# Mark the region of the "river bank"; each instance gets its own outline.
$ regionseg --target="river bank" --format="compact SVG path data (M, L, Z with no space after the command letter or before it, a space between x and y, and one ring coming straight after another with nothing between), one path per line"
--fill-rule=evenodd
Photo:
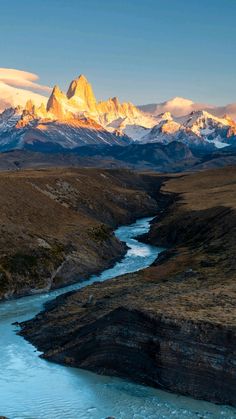
M117 226L130 223L138 218L156 214L158 207L156 199L161 181L151 174L144 175L125 170L79 169L63 169L27 170L0 174L0 300L19 297L39 293L58 288L83 280L110 267L124 256L127 248L114 236L113 231Z
M136 241L135 237L145 233L149 230L150 219L138 220L135 224L121 227L116 231L116 236L130 247L124 259L112 268L103 272L100 276L95 276L84 282L72 285L64 289L59 289L46 293L3 302L0 303L0 333L2 337L2 344L0 348L1 370L0 381L1 403L1 414L5 414L9 419L25 419L29 417L40 419L48 418L61 419L99 419L113 416L118 419L137 417L141 419L163 419L167 417L172 417L188 419L198 419L202 417L209 419L219 417L225 419L232 419L236 417L235 410L225 406L218 406L135 384L126 380L94 374L87 371L49 362L39 357L40 353L29 343L16 333L16 326L11 324L16 321L25 321L32 318L43 309L43 305L68 291L78 290L87 285L140 269L152 264L160 251L158 248Z
M236 297L235 278L236 269L233 248L236 237L235 196L236 168L223 169L182 176L175 176L171 179L167 179L161 190L164 199L172 196L168 206L168 210L154 220L150 233L145 238L146 242L161 246L168 246L168 250L147 269L85 288L81 291L66 295L52 303L47 310L31 321L23 324L22 334L41 350L45 359L106 374L122 376L149 385L219 403L236 405L236 354L235 350L236 332ZM91 304L87 302L92 294Z

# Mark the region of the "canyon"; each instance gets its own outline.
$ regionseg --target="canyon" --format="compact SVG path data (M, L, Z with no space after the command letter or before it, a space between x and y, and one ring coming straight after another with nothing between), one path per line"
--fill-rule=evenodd
M18 172L0 173L0 204L1 208L0 261L0 299L4 299L43 292L85 279L92 274L98 273L113 264L125 254L127 248L114 237L113 230L117 225L131 222L137 218L155 213L158 207L155 198L155 194L158 190L154 175L144 175L123 170L116 170L94 169L62 169L28 170Z
M110 279L102 283L98 280L81 289L71 289L69 293L61 291L55 300L45 297L48 302L42 311L33 319L21 318L19 334L40 350L42 359L111 376L121 377L145 385L212 402L236 406L235 301L235 275L236 267L233 250L236 230L235 171L236 153L236 125L233 105L224 108L210 107L180 98L175 98L164 103L137 107L130 102L121 103L116 96L105 101L97 101L91 85L84 75L73 79L65 93L56 85L47 99L37 94L24 104L24 92L19 91L19 103L3 110L0 116L0 199L1 210L0 261L0 299L5 301L24 296L44 295L87 280L111 267L129 253L129 248L114 235L113 230L118 226L133 222L140 217L154 216L150 230L138 239L147 246L163 249L151 266L141 263L143 269ZM15 95L15 89L8 88L5 95ZM222 114L227 109L231 115Z
M161 1L52 0L37 2L1 1L0 26L1 42L0 97L0 373L0 419L236 419L236 89L235 80L236 2L208 1Z
M102 374L117 375L159 388L219 403L236 405L235 354L235 260L232 250L234 245L236 228L235 197L236 170L232 167L193 174L173 175L160 178L156 175L162 185L158 195L158 216L153 220L150 232L140 238L146 242L167 248L149 268L66 294L49 303L44 310L33 319L22 323L21 334L41 351L45 359L59 363L92 370Z

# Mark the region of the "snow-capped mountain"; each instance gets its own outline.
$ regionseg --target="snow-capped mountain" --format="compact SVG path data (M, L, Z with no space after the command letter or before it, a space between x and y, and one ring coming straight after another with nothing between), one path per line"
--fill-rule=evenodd
M89 118L81 116L82 117L67 119L53 119L42 116L44 112L47 116L46 108L40 107L35 114L33 105L28 102L26 109L16 108L10 108L5 110L0 116L0 150L5 151L15 149L29 149L41 151L54 151L66 149L71 149L85 145L126 145L130 143L130 139L115 132L111 133L95 121Z
M0 116L0 150L8 150L14 148L24 148L47 149L68 148L72 149L84 145L102 144L115 145L126 145L132 141L125 133L125 129L127 125L133 126L137 123L138 128L141 123L145 127L152 127L156 122L156 120L144 114L131 103L122 103L115 97L103 102L97 102L91 86L85 77L81 75L70 83L67 93L62 92L58 86L54 87L50 96L45 105L45 99L42 104L38 99L37 103L31 100L22 108L21 106L5 110ZM141 127L142 133L144 133L145 128Z
M92 118L102 125L110 130L118 130L123 131L127 124L135 124L142 125L146 127L151 127L155 124L156 120L140 111L136 106L129 102L120 103L119 99L116 97L110 98L106 101L97 102L91 86L84 75L82 75L75 79L71 82L67 93L63 93L58 86L55 86L49 99L47 105L47 112L53 117L60 118L71 118L71 116L86 116Z
M231 119L227 117L223 118L219 118L205 111L194 111L183 117L174 118L169 112L167 112L159 116L159 122L143 136L140 140L141 143L159 142L166 144L175 141L180 141L191 146L213 146L217 148L222 148L227 146L236 142L236 123Z
M88 118L81 118L69 120L60 120L38 119L31 115L26 115L22 117L22 114L19 115L18 110L10 109L4 112L11 111L11 115L4 114L0 116L0 150L3 151L14 149L19 149L24 148L42 151L54 151L62 149L72 149L84 145L97 145L101 144L112 145L126 145L130 143L130 139L125 136L121 136L115 133L110 133L94 121Z
M5 110L0 116L0 150L8 150L16 148L30 148L45 151L76 148L85 145L127 145L133 141L142 143L157 142L166 144L176 140L191 146L203 146L207 148L224 147L235 142L236 134L236 123L229 117L220 118L204 110L196 110L196 103L180 98L176 98L155 110L154 114L145 113L129 102L121 103L116 96L105 101L97 102L92 87L85 76L81 75L70 83L67 92L62 92L58 86L54 87L48 100L44 97L41 103L39 95L36 101L30 100L23 106L13 107ZM172 109L174 113L178 113L182 116L175 117L168 109ZM155 113L162 108L166 111L159 114Z

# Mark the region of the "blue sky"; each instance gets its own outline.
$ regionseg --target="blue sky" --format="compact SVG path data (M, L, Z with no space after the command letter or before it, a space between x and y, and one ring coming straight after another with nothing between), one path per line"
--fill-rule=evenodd
M14 68L37 73L42 84L58 84L65 90L70 80L81 73L85 74L93 85L97 99L104 99L110 96L118 95L122 100L130 100L137 104L159 102L175 96L181 96L202 102L222 104L236 101L236 71L236 0L86 0L41 0L36 1L26 0L0 0L0 67Z

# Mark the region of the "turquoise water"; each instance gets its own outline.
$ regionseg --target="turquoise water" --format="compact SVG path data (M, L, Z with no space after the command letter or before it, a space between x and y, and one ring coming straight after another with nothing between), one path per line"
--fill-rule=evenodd
M106 270L99 276L94 276L88 281L42 295L37 295L0 303L0 414L14 419L102 419L112 415L117 419L202 418L236 418L236 409L207 403L145 387L116 378L100 376L81 370L50 363L38 357L39 353L35 348L15 333L16 327L12 325L13 322L26 320L31 318L43 308L43 304L58 295L73 289L78 289L95 281L108 279L129 272L133 272L148 266L155 260L161 249L138 242L134 237L148 231L151 218L146 218L137 221L135 224L117 229L116 234L121 240L126 242L129 248L125 257L111 269Z

